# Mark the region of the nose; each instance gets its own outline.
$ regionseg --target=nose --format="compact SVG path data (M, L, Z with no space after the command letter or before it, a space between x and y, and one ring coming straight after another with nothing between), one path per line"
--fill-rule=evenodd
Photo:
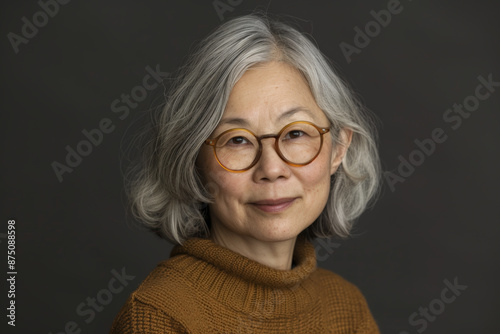
M273 182L278 179L283 178L289 178L291 174L290 166L284 161L281 158L276 150L275 144L276 138L266 138L261 140L262 146L262 152L260 158L255 167L254 176L255 182L267 181L268 182Z

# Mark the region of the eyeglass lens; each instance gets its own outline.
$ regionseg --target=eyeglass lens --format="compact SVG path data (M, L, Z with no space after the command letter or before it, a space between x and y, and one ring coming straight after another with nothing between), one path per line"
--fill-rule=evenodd
M299 165L306 164L317 155L321 147L322 138L320 133L313 125L305 123L298 123L290 125L283 130L278 140L278 147L282 157L292 163ZM259 143L256 137L249 131L242 129L234 129L223 134L217 141L215 148L215 152L220 163L230 170L242 170L251 166L259 153Z

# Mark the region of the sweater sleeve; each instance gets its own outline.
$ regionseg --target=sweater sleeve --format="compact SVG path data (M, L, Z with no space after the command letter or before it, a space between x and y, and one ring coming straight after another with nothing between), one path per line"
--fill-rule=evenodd
M158 334L162 333L181 334L188 334L187 330L177 321L168 315L150 305L143 303L135 298L133 293L129 298L116 317L110 330L110 334Z
M356 330L356 334L380 334L379 328L369 310L366 311L369 311L365 313L360 325L357 331Z
M360 313L359 311L361 317L359 325L355 333L358 334L380 334L380 331L376 322L370 310L367 302L365 298L357 287L355 290L358 295L359 307Z

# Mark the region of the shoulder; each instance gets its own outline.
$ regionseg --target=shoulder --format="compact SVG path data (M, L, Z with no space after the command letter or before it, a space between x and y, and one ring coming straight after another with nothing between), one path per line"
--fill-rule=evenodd
M123 306L118 314L115 318L110 331L110 334L129 334L150 333L154 334L165 333L187 333L184 326L178 321L163 311L148 304L144 303L138 299L134 291Z
M147 276L134 293L135 298L139 301L158 309L168 312L178 310L181 305L186 305L193 297L193 292L195 288L190 272L195 273L199 262L189 257L181 255L162 262Z
M364 298L359 289L356 285L343 278L343 277L335 273L325 269L318 267L314 273L311 278L319 283L323 288L327 288L330 293L334 294L338 297L343 299L346 298L351 300L364 299Z
M379 333L378 327L373 317L367 302L360 290L356 285L350 282L339 275L323 268L318 268L311 277L318 289L318 291L326 312L324 316L332 322L332 326L342 325L352 329L356 333Z
M148 275L134 292L130 296L115 319L111 333L170 333L169 329L174 327L176 333L183 333L182 328L185 328L190 319L187 315L194 314L199 306L194 294L193 285L184 271L190 266L189 259L182 259L182 255L162 262L157 265ZM124 325L128 329L133 328L138 331L123 330ZM148 327L161 328L158 332ZM195 312L186 312L186 310L190 310Z

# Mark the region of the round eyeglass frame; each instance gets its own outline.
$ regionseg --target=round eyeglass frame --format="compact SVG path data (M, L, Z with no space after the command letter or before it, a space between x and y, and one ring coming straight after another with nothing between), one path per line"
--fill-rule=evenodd
M276 135L272 134L268 134L260 136L255 135L252 131L244 128L235 128L226 130L214 138L210 138L205 141L205 144L213 147L214 156L221 167L230 172L238 173L247 171L256 165L262 154L263 147L261 139L274 138L276 143L274 144L275 150L281 159L289 165L296 167L301 167L309 164L313 162L321 152L323 143L323 135L331 130L327 127L320 127L308 121L295 121L284 126ZM247 168L235 170L228 168L222 164L216 153L216 145L218 140L225 134L232 131L237 131L239 130L246 131L255 137L259 144L259 149L254 160ZM294 163L285 158L279 148L278 140L282 133L289 127L299 123L311 125L317 130L320 135L320 145L318 151L313 158L306 162L300 164Z

